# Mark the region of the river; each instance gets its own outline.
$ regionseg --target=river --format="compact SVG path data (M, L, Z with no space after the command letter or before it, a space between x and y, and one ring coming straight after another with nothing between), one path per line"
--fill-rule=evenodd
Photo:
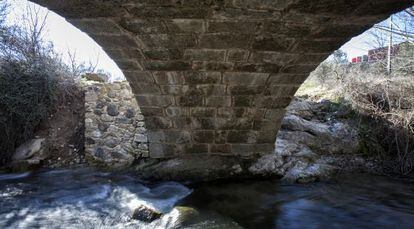
M129 174L118 174L97 172L89 169L80 168L72 170L53 170L19 174L0 174L0 228L152 228L302 228L414 228L414 179L394 179L378 176L359 174L350 174L338 176L335 181L292 185L282 184L278 180L262 181L224 182L190 186L172 182L148 183L140 180ZM131 220L132 211L141 204L145 204L165 213L163 217L151 223L147 223ZM199 213L181 222L176 210L173 210L176 205L192 207Z

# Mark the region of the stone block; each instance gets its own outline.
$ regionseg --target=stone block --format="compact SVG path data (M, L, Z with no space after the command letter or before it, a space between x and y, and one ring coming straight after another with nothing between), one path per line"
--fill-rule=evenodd
M257 143L262 144L260 143L264 143L275 144L277 136L277 131L275 130L273 131L271 131L257 132Z
M309 75L310 74L290 74L279 73L275 74L271 74L269 80L269 84L278 84L276 85L284 84L299 85L303 83Z
M247 60L249 53L249 51L247 50L235 49L231 49L233 50L229 50L227 56L227 61L229 61L242 62Z
M213 33L211 34L206 34L202 35L199 42L199 47L201 48L214 49L220 49L239 48L243 49L248 48L250 40L250 35L238 34L229 34Z
M253 130L262 131L275 131L279 129L281 121L277 121L261 120L255 120L253 124Z
M279 98L288 97L293 97L298 89L299 89L299 86L281 85L270 85L269 88L268 86L264 92L265 95L270 95L273 97Z
M266 73L270 73L279 72L282 67L280 64L268 63L245 63L237 62L234 67L234 71L247 72Z
M128 70L124 70L123 72L130 85L142 83L153 83L154 81L154 80L150 72L144 71Z
M186 93L190 90L190 87L187 85L180 85L176 86L172 85L164 85L160 86L162 94L167 95L182 95Z
M227 71L231 71L234 67L234 63L229 62L225 62L207 61L194 61L193 64L192 69L198 71L222 71L220 72Z
M290 103L292 98L292 96L288 97L279 97L265 96L264 96L256 98L253 102L253 106L256 107L261 108L265 108L274 109L283 108L287 107Z
M285 114L285 109L267 109L265 113L264 119L272 121L280 122L280 120L282 120Z
M191 109L191 117L215 117L216 115L216 108L202 107L194 107L192 108Z
M282 35L286 37L292 38L296 38L301 39L310 36L312 32L315 27L311 24L305 21L299 22L274 21L268 21L270 22L265 22L262 28L262 33L273 34Z
M253 102L255 99L255 97L250 95L239 95L235 96L232 96L232 103L234 107L248 107L252 106Z
M185 82L184 72L168 72L162 71L164 72L153 72L154 80L155 78L156 83L163 85L175 85L184 84Z
M135 49L139 47L138 43L137 42L133 37L126 35L114 35L104 34L106 35L100 34L102 35L92 35L92 38L101 46L106 48L104 49L118 49L128 47Z
M143 49L147 50L152 49L178 49L180 50L188 48L192 48L197 45L197 41L195 36L191 34L143 34L141 35L137 35L135 39L139 40L142 45Z
M258 153L256 152L255 151L255 144L237 143L233 144L231 144L231 150L232 154L244 157L251 157Z
M167 33L167 29L165 25L161 20L157 19L148 19L130 18L126 18L124 17L121 21L120 25L125 29L133 33L138 34L147 34L145 33L154 34Z
M161 95L161 91L159 86L157 84L153 83L147 84L149 83L135 83L137 84L132 84L132 92L135 94L143 95L144 94L157 95Z
M228 91L229 94L232 95L254 95L263 93L265 86L249 85L237 85L235 86L229 86Z
M237 7L243 8L258 9L277 10L283 10L288 6L289 6L290 1L282 0L234 0L234 5Z
M338 48L338 44L341 44L345 42L345 40L320 40L315 39L311 40L302 40L298 42L295 46L291 48L291 51L297 53L310 53L329 54L336 50Z
M191 70L192 68L192 66L190 62L180 61L148 61L146 62L145 63L145 68L146 70L157 71L180 71Z
M191 128L195 130L212 130L216 129L216 119L212 118L203 118L205 117L199 118L194 117L190 119L192 120Z
M159 130L155 131L149 130L148 133L148 142L153 143L164 143L166 142L166 138L164 130Z
M189 117L172 117L174 118L170 118L173 124L173 128L176 129L191 129L193 124L193 119Z
M210 146L210 154L226 155L230 155L232 153L231 150L231 145L229 144L213 144L211 145Z
M138 61L140 61L144 60L144 56L141 50L139 49L130 48L124 47L125 48L111 49L105 49L106 52L111 58L116 59L134 59Z
M205 31L205 25L204 20L196 19L173 19L170 21L166 22L168 29L170 33L204 33Z
M208 144L194 144L190 145L184 145L183 148L184 148L183 150L185 154L207 154L209 153L209 149Z
M152 106L156 107L154 106L166 107L173 104L173 98L172 96L160 95L137 95L136 98L139 106L144 106L144 107L148 106L148 107Z
M281 70L282 73L297 74L307 74L315 70L319 64L299 64L297 65L292 65L284 66Z
M169 107L165 109L165 112L166 116L171 117L183 117L190 116L190 109L185 107Z
M195 89L190 89L188 92L181 96L179 96L176 98L177 102L177 106L178 105L186 107L190 107L201 106L203 105L203 93L201 90Z
M227 139L227 132L229 131L221 130L216 130L215 133L215 143L218 144L222 144L226 143Z
M237 131L231 130L233 131L229 131L227 137L227 143L256 143L258 135L257 132L253 131L249 131L235 130Z
M250 34L254 34L258 29L260 24L256 21L217 21L211 20L213 21L208 21L208 28L207 32L210 33L233 33Z
M256 51L251 54L249 58L249 62L258 63L271 63L275 64L284 65L293 61L299 58L300 55L290 54L285 53L281 52L269 51Z
M216 118L216 129L221 130L248 130L252 129L253 124L253 120L252 119L244 118Z
M229 96L211 96L205 98L205 105L209 107L230 107L232 104L232 98Z
M261 36L256 36L253 41L252 47L254 50L265 51L287 52L294 44L294 39L283 37L277 37L269 36L265 37Z
M143 7L138 5L133 7L129 8L129 12L134 16L141 18L167 18L174 19L172 18L189 19L202 19L207 16L209 12L208 8L200 8L188 7L184 8L178 7Z
M221 77L221 73L219 72L204 72L188 71L190 72L185 72L184 75L185 83L188 84L192 85L193 84L215 84L220 83Z
M143 70L143 68L142 66L137 60L133 59L114 59L114 60L120 69L131 70Z
M164 48L162 49L156 48L152 49L148 49L143 51L145 57L151 60L166 60L164 61L173 60L178 60L183 58L183 51L179 49L170 49Z
M187 144L191 143L191 137L190 132L186 131L178 130L161 130L157 131L148 131L148 134L149 142L160 143L181 144Z
M241 9L231 8L227 8L217 11L213 11L211 17L212 19L223 20L277 20L281 18L281 12L277 11L262 10L252 9Z
M226 85L215 85L209 84L211 85L197 85L196 88L201 91L204 96L216 96L225 95L226 93Z
M144 106L140 105L140 108L142 115L146 116L144 117L156 116L160 116L158 115L163 114L163 109L160 107L156 107L156 105L153 106L155 107L148 106Z
M187 49L184 53L184 59L194 61L224 61L226 52L225 50L205 49Z
M200 131L194 131L192 132L193 140L194 142L199 143L214 143L215 139L215 131L211 130L206 131L204 130Z
M146 117L145 123L147 128L150 130L152 130L167 129L172 128L172 124L170 120L164 117L156 116L149 116L151 117Z
M122 33L122 31L120 27L115 22L110 19L102 18L98 18L100 19L73 19L69 20L70 23L79 28L86 33L91 34L118 34Z
M149 153L150 158L158 159L171 157L177 154L177 149L175 145L171 145L158 143L149 143Z
M113 116L117 116L119 113L118 106L116 104L110 103L112 104L108 104L106 110L108 115Z
M269 74L265 73L260 73L240 72L225 72L223 76L223 82L232 85L261 85L265 84L266 81L269 76Z

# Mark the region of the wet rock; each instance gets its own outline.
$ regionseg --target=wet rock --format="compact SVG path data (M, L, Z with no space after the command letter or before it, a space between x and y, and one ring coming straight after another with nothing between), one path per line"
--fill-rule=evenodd
M152 222L155 220L159 219L162 215L163 214L153 209L143 205L142 205L140 206L134 210L132 217L132 219L141 221L146 222Z
M278 155L274 154L269 154L271 155L266 155L258 159L258 161L249 167L249 172L256 175L268 176L275 175L283 176L285 173L285 169L283 168L284 162L283 158Z
M168 226L168 228L179 228L184 227L189 224L195 219L199 216L199 212L195 209L190 207L181 206L177 206L173 208L173 209L170 213L162 216L162 221L166 222L164 226ZM175 216L176 217L171 217L171 215Z
M147 135L143 134L136 134L134 138L135 143L136 142L141 142L139 143L144 142L148 142L148 139Z

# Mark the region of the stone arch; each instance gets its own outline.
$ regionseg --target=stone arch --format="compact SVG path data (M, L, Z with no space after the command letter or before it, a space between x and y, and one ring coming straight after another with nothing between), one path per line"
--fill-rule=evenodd
M412 5L412 0L282 0L130 0L31 0L60 14L73 24L90 35L114 60L123 71L130 84L145 117L149 134L150 154L151 158L165 158L191 154L218 155L246 157L273 152L277 132L286 107L301 84L318 64L349 39L362 32L391 14Z

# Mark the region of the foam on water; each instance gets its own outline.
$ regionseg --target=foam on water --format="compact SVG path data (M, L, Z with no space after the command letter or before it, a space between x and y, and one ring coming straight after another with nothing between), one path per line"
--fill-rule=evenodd
M0 188L0 228L157 228L160 222L153 224L147 224L136 221L131 221L131 216L134 209L142 204L152 207L162 212L169 212L177 202L191 193L190 189L178 183L171 182L152 185L145 185L128 175L123 175L95 173L90 171L65 171L61 170L34 174L31 178L23 181L18 179L26 177L30 174L17 174L1 175Z

